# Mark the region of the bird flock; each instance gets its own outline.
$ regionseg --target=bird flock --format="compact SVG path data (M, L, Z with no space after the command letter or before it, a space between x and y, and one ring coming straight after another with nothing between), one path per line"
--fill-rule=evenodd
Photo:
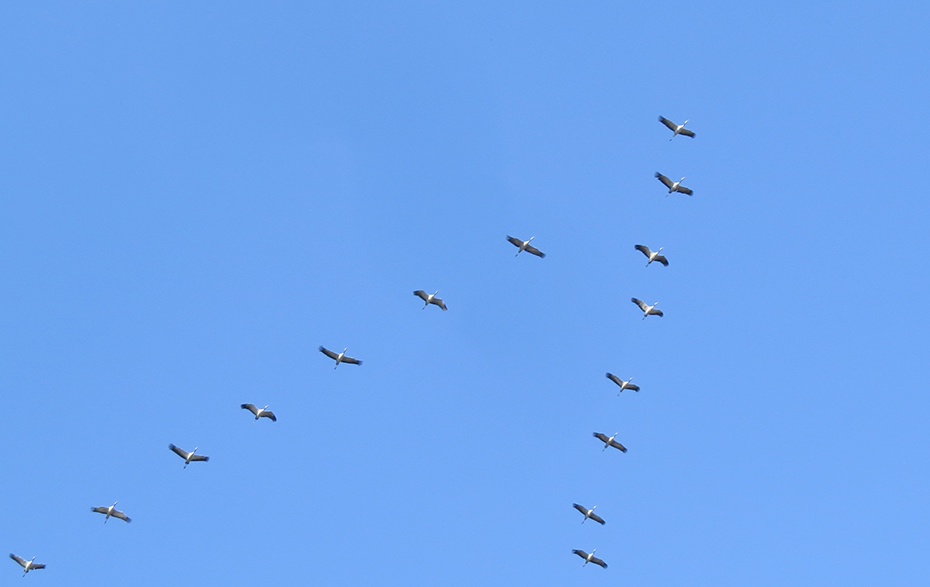
M335 362L334 370L342 363L361 366L363 361L347 355L348 347L337 353L320 345L318 351ZM184 461L184 468L195 462L209 462L209 456L197 454L198 447L188 451L170 443L167 447ZM531 244L535 237L524 240L507 235L505 239L517 248L516 257L524 251L541 259L547 255ZM668 259L661 253L662 247L655 251L643 244L635 244L634 249L641 252L647 259L646 267L656 261L668 267ZM91 507L91 512L105 515L104 524L112 517L129 523L132 519L116 508L117 502L110 506ZM628 449L616 439L619 432L609 436L601 432L594 432L593 437L603 444L602 452L612 447L625 454ZM447 305L438 295L439 291L429 294L422 290L416 290L412 293L424 302L423 310L432 304L447 312ZM680 184L685 178L674 182L657 171L655 175L668 189L667 196L675 192L692 196L694 191ZM255 422L264 417L276 423L277 417L266 405L262 409L251 403L243 403L240 407L253 415ZM35 563L36 556L29 560L11 552L10 558L23 568L23 577L31 571L45 569L45 563ZM679 125L659 115L659 121L674 133L670 140L680 135L694 138L695 133L685 127L687 120ZM663 317L663 312L657 309L658 301L650 305L634 296L631 300L643 313L643 320L650 316ZM591 508L573 502L572 507L583 515L582 524L590 519L604 526L606 521L594 512L596 505ZM589 553L579 548L571 552L584 560L583 566L592 563L606 569L608 565L605 561L595 556L596 548ZM619 387L618 395L625 390L640 391L639 386L632 383L632 378L625 380L608 371L605 376Z

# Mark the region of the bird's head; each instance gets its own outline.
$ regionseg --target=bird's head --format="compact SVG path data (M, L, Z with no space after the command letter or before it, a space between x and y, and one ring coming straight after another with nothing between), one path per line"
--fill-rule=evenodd
M343 354L347 351L347 346L345 349L344 347Z
M528 242L532 241L535 237L535 236L531 237L527 242Z
M664 247L660 247L657 251L657 253L662 251Z
M191 452L192 454L196 452L196 449L197 451L199 447L195 447Z
M267 404L263 409L263 410L267 410L268 406Z
M679 181L679 183L685 179L684 175Z
M689 121L690 120L685 120L683 124L682 122L682 126L686 125Z

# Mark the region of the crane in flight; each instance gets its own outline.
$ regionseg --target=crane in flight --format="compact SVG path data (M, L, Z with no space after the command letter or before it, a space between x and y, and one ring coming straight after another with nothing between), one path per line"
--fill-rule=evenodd
M24 568L24 577L30 570L36 570L43 569L47 566L45 564L35 563L35 557L28 561L21 557L12 553L8 556Z
M336 353L320 345L319 351L328 357L336 361L334 368L337 368L340 363L346 363L350 364L361 365L363 361L350 357L346 356L347 347L340 353Z
M107 507L103 506L92 508L92 512L105 514L105 524L111 516L117 518L121 519L128 523L132 520L123 512L115 509L118 502L114 502L112 506Z
M652 305L648 305L640 299L636 298L631 298L631 301L634 303L644 312L643 319L650 315L655 315L660 317L665 316L661 310L656 309L658 302L656 302Z
M614 440L617 435L616 432L613 436L607 437L606 434L594 432L593 436L599 440L604 443L604 447L601 451L606 450L607 447L613 447L625 453L627 452L627 448L620 443Z
M696 134L690 130L685 128L685 125L690 121L686 120L683 124L679 125L670 120L663 117L664 116L659 116L658 120L669 129L673 131L673 134L669 141L674 139L679 134L693 138Z
M618 394L627 389L638 392L640 390L639 386L631 383L633 377L625 381L610 372L606 373L606 377L612 381L617 385L620 386L620 391Z
M574 549L571 551L585 560L584 566L589 563L589 562L600 566L606 569L607 565L604 561L594 556L596 549L589 554L582 550Z
M644 254L647 258L647 268L653 261L657 261L666 266L668 266L668 261L666 257L660 254L664 247L660 247L657 251L653 251L647 246L638 244L633 247Z
M438 294L438 290L433 294L428 294L422 290L417 290L412 293L420 298L425 301L424 309L430 304L436 305L444 311L448 310L442 299L435 296Z
M518 255L525 250L526 251L541 258L545 258L546 254L529 244L536 237L531 237L528 241L523 241L517 238L508 235L506 238L512 244L518 248L516 255Z
M259 418L264 417L271 419L274 422L276 422L276 417L273 412L267 409L268 408L267 404L264 408L257 408L254 404L248 403L246 404L241 404L241 409L246 409L253 413L255 417L254 419L256 422Z
M674 192L682 193L690 196L694 194L691 189L681 185L681 183L686 177L682 177L679 181L674 182L664 175L656 171L655 177L661 181L668 189L667 196Z
M584 515L584 520L583 518L582 525L587 519L591 519L600 524L604 526L605 522L601 517L594 513L594 509L598 506L588 509L583 506L579 504L575 503L573 507Z
M209 460L209 456L197 455L195 453L198 447L195 447L194 451L188 452L172 444L169 444L169 449L185 460L184 469L192 462L199 461L205 462Z

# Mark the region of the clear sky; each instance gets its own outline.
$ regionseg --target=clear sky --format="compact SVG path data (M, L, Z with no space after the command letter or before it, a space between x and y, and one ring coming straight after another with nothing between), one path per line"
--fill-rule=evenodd
M925 179L930 161L930 9L925 2L846 3L610 2L92 2L5 2L1 7L0 389L7 413L0 428L6 459L0 491L0 555L13 552L49 565L24 580L36 585L656 585L917 585L929 576L928 456L929 208ZM666 195L654 172L685 179L695 196ZM361 358L365 365L337 367L316 350L320 344ZM548 257L516 256L507 234L533 241ZM116 501L134 522L108 521L89 509ZM657 115L688 123L698 136L670 138ZM617 433L630 452L600 451L594 432ZM663 248L671 264L646 266L636 243ZM169 442L212 457L184 469ZM618 395L606 372L634 378L643 390ZM438 291L450 309L422 308L414 290ZM666 316L643 319L630 297L659 302ZM582 522L572 502L597 506L607 525ZM268 404L279 420L253 422L243 403ZM596 550L610 567L583 566L571 549ZM4 558L1 582L19 581L20 567Z

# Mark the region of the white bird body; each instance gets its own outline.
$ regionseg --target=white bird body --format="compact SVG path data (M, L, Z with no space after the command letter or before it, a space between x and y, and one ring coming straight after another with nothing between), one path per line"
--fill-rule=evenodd
M319 351L325 355L336 361L334 368L337 368L340 363L344 363L360 365L363 362L354 358L346 356L347 347L340 353L336 353L320 345Z
M532 237L528 240L524 241L508 235L506 238L512 244L518 248L518 250L515 256L518 255L525 250L526 251L543 259L546 255L538 249L530 245L530 242L536 237Z
M184 469L192 462L199 461L205 462L209 460L209 456L197 455L195 453L198 447L197 447L192 451L188 452L172 444L169 444L169 449L185 460Z
M657 251L653 251L647 246L638 244L633 247L644 254L647 258L647 268L653 261L657 261L666 266L668 266L668 261L666 257L660 254L664 247L660 247Z
M690 196L693 195L693 190L681 185L681 183L686 177L682 177L679 181L674 182L667 177L657 171L654 176L668 188L667 196L674 192L682 193Z
M575 509L584 514L584 518L582 521L582 525L587 519L591 519L603 525L606 523L601 517L594 513L594 509L598 506L588 509L581 505L576 503L572 505Z
M613 447L623 452L627 452L627 448L620 443L614 440L618 433L616 433L612 436L608 437L605 434L596 432L592 435L599 440L604 443L603 452L608 447Z
M689 137L694 138L695 134L690 130L685 128L685 125L690 121L686 120L683 124L679 125L659 115L659 121L665 125L668 128L674 132L670 140L670 141L680 134Z
M92 512L105 514L105 524L111 516L121 519L127 522L131 522L130 518L126 516L124 512L115 509L118 502L114 502L112 506L107 507L103 506L92 508Z
M417 290L412 293L417 296L424 300L425 304L423 307L424 310L430 303L436 305L444 311L448 310L442 299L436 297L438 290L433 294L428 294L422 290Z
M46 565L37 563L34 562L36 557L33 557L30 561L12 553L8 556L24 568L24 577L30 570L35 570L44 569Z
M620 387L620 392L618 392L618 396L623 391L627 389L638 392L640 388L636 385L631 383L633 378L632 376L629 380L624 381L619 377L613 374L608 372L605 376L612 381Z
M631 301L637 305L643 312L643 319L650 315L655 315L660 317L664 316L663 311L655 309L658 303L657 301L652 305L648 305L640 299L635 298L631 298Z
M273 412L267 409L268 408L267 404L264 408L258 408L253 404L247 403L249 404L241 404L241 408L248 410L254 414L254 419L256 422L259 418L264 417L271 419L272 421L276 421L276 417Z
M590 562L591 563L596 564L606 569L607 565L604 561L594 556L596 549L593 550L590 554L583 551L584 550L573 549L573 553L579 556L585 560L584 566Z

